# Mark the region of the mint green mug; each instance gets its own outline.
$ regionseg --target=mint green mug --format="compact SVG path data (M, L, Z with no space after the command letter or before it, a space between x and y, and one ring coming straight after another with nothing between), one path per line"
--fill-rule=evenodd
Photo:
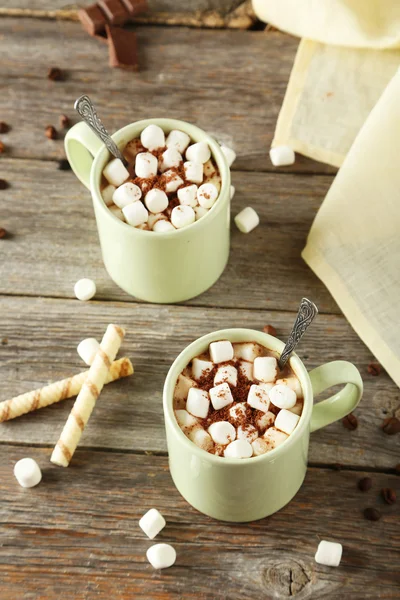
M157 118L139 121L120 129L112 137L121 149L133 138L138 137L143 129L150 124L157 124L167 133L172 129L178 129L187 133L194 142L203 141L208 143L221 175L221 188L218 200L206 215L189 227L166 233L158 233L137 229L121 221L106 207L100 192L101 177L103 169L110 158L110 154L104 145L84 122L80 122L70 129L65 138L65 146L67 157L76 176L91 192L104 264L107 271L116 284L129 294L153 303L174 303L190 299L204 292L216 282L224 270L229 257L230 203L230 170L225 157L216 141L196 126L178 120Z
M224 339L234 342L254 341L281 354L284 343L270 335L254 330L237 328L213 332L198 339L191 344L176 358L169 371L164 385L163 402L170 470L174 482L178 490L188 503L201 512L216 519L234 522L246 522L264 518L278 511L292 499L302 485L306 473L309 438L311 433L345 416L355 409L362 396L363 385L360 373L354 365L346 361L334 361L318 367L308 373L300 358L293 353L290 363L302 386L304 397L303 411L296 429L282 445L263 455L246 459L234 459L215 456L199 448L184 435L175 418L173 407L173 393L178 376L192 359L206 350L211 342ZM313 406L313 398L323 391L337 384L347 384L340 392Z

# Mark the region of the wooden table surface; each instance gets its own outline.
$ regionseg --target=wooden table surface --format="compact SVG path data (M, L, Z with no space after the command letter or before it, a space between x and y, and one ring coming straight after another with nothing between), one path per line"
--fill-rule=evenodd
M385 373L373 377L366 369L374 358L351 328L327 290L300 258L310 226L336 171L300 156L291 168L273 169L267 154L299 40L284 34L259 28L246 2L222 0L212 2L193 0L183 12L172 0L152 2L152 13L137 26L141 70L136 74L108 68L106 47L86 35L77 21L74 8L57 1L0 0L0 52L2 69L0 119L11 125L10 133L0 136L6 147L0 159L0 177L10 182L10 188L0 192L0 225L11 233L0 241L0 361L1 400L83 370L75 348L83 337L101 337L108 322L119 323L128 329L122 352L133 359L135 374L104 389L69 469L59 469L48 460L73 403L72 399L0 425L0 599L107 599L185 600L305 598L350 599L400 598L400 544L398 503L388 507L379 496L382 488L390 487L400 492L400 480L394 469L399 461L399 435L387 436L381 429L383 418L400 413L399 390ZM321 311L299 351L308 369L330 360L349 359L357 365L365 381L365 394L356 414L360 426L349 432L340 421L312 435L307 478L297 497L278 514L251 524L224 524L203 516L186 504L174 487L168 469L161 400L163 380L174 357L194 338L221 327L243 326L258 329L273 323L282 339L288 334L301 296L313 298ZM45 137L44 128L66 113L74 122L73 101L83 92L90 93L110 131L147 116L169 116L194 122L236 149L238 158L233 167L233 214L250 204L259 212L262 224L247 237L232 226L232 249L228 267L218 283L204 295L182 305L161 306L142 303L120 291L107 276L102 263L89 194L69 171L59 170L59 160L64 158L62 135L54 142ZM173 544L177 550L176 566L161 572L154 571L144 556L150 544L138 527L138 520L149 507L158 507L168 522L158 539ZM13 463L27 455L37 459L43 470L43 482L33 490L20 488L13 476ZM313 558L320 539L337 540L345 546L340 568L318 566ZM95 300L84 304L74 298L73 285L81 276L95 279L98 290ZM371 505L383 513L379 522L365 521L362 510ZM65 70L65 81L48 81L47 72L52 65ZM367 475L373 479L372 491L364 494L357 489L358 479Z

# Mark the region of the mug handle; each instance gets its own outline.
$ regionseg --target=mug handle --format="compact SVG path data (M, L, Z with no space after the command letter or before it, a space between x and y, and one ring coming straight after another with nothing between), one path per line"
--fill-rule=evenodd
M78 179L90 190L90 173L94 157L97 153L104 145L102 141L97 137L87 124L83 122L79 122L69 130L65 138L65 149L67 157L73 171Z
M311 371L309 374L314 394L316 396L332 386L343 383L347 384L342 390L327 399L316 404L313 408L311 419L310 428L311 432L315 431L332 423L344 417L354 410L358 404L362 396L363 388L363 383L359 371L352 363L345 361L334 361L320 366Z

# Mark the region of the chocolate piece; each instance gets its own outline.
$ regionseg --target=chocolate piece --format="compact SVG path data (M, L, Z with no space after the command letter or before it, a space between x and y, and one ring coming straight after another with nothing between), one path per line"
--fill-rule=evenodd
M10 126L6 123L2 121L0 123L0 132L1 134L6 133L10 130Z
M109 63L111 67L124 68L124 69L138 71L136 32L134 32L107 25L106 27L109 49Z
M54 126L50 125L48 125L45 130L45 133L46 137L52 140L56 139L57 137L57 132Z
M60 68L56 67L51 67L48 72L48 74L47 76L49 80L55 81L59 81L63 79L63 74Z
M121 0L98 0L98 6L103 12L107 19L111 25L122 25L128 21L130 17L127 11L120 1Z
M83 8L78 10L78 16L85 30L92 36L101 33L104 29L107 21L103 13L97 5L94 4L84 9Z
M148 10L148 5L146 0L121 0L122 4L124 5L130 16L130 17L134 17Z

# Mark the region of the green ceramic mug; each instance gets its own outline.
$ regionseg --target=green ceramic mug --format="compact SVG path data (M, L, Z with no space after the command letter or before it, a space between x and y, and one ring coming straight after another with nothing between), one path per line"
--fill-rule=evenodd
M219 169L222 181L220 195L217 202L205 216L187 228L166 233L155 233L134 228L123 222L111 213L104 203L100 191L101 174L110 156L105 146L84 122L80 122L70 129L65 138L66 154L73 170L80 181L91 191L103 259L107 271L116 284L128 293L146 301L157 303L173 303L190 299L204 292L216 282L224 270L229 256L230 202L230 170L225 157L216 141L196 126L178 120L158 118L139 121L122 128L112 136L119 147L123 147L129 141L138 136L145 127L151 124L157 124L167 133L172 129L178 129L187 133L194 142L206 140Z
M279 510L293 498L301 486L306 473L309 438L311 433L345 416L356 408L362 395L363 385L360 373L354 365L346 361L334 361L318 367L309 373L298 356L293 353L290 363L302 386L304 397L304 406L300 420L295 430L281 446L263 455L246 459L236 459L214 456L199 448L184 435L176 421L173 409L173 392L178 376L191 359L208 349L209 344L214 341L225 339L235 342L253 341L280 353L285 344L270 335L258 331L238 328L222 330L205 335L188 346L176 359L170 369L165 382L163 401L170 471L177 489L192 506L204 514L223 521L244 522L260 519L270 515ZM326 389L338 384L347 384L340 392L313 406L313 398Z

